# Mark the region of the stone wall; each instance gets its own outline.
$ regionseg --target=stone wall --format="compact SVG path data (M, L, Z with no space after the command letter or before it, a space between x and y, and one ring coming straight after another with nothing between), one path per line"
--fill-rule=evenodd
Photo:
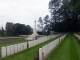
M0 43L11 42L20 40L24 40L26 38L22 37L1 37L0 39Z

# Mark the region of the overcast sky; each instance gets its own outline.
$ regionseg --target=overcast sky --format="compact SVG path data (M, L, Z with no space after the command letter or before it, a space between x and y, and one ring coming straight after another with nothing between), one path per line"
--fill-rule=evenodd
M48 6L49 0L0 0L0 27L3 26L5 27L6 22L20 23L22 24L29 25L32 27L34 27L34 22L36 18L37 21L40 16L43 18L45 15L49 15L50 14L48 8Z

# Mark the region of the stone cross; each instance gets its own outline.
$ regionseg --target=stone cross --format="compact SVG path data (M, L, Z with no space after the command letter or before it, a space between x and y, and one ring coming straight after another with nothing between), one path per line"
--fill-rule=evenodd
M36 33L36 19L35 22L34 30Z
M36 19L35 21L35 30L36 28Z

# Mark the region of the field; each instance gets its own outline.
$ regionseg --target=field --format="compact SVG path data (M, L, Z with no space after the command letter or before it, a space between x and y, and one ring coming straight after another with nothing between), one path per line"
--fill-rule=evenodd
M73 35L68 35L70 36L67 36L59 46L48 56L46 60L80 60L80 46L76 39Z
M43 43L36 46L28 49L19 53L9 56L5 58L0 58L0 60L34 60L34 59L37 55L38 49L43 46L49 43L58 38L60 37L57 37L55 38Z

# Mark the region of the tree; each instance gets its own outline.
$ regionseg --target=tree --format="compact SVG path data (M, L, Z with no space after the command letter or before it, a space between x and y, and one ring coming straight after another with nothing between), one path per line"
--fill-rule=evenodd
M80 20L80 16L79 18L80 14L80 7L79 9L80 1L78 0L50 0L49 4L50 14L51 12L51 17L50 22L51 20L50 25L51 26L50 29L52 26L52 30L56 31L57 32L78 32L80 30L79 26L80 28L80 22L79 24ZM75 28L74 29L74 27L75 27Z
M4 31L3 26L1 30L0 28L0 36L4 36Z
M43 20L44 20L44 25L45 25L44 29L47 33L48 34L49 34L51 29L50 28L50 22L49 17L50 16L46 15Z
M13 30L13 35L28 35L32 33L32 29L29 25L25 26L24 24L16 23L15 25L14 23Z
M26 25L24 24L17 23L15 24L8 22L7 21L6 25L5 29L6 27L6 32L7 36L13 36L24 35L28 35L32 33L32 28L28 25L24 26Z
M65 26L66 27L67 27L65 30L65 31L70 32L77 32L79 29L77 22L78 20L78 16L76 12L72 3L75 1L73 0L66 0L68 1L63 1L63 4L61 10L62 8L62 15L65 21L65 24L63 20L63 22ZM75 5L77 0L76 0L74 4ZM74 28L75 26L75 30ZM67 4L66 5L66 3L67 3Z
M26 33L24 32L25 30L25 26L26 25L17 23L13 25L13 35L23 35L21 34Z
M4 36L4 30L2 26L2 34L0 35Z
M26 34L29 35L33 33L33 30L30 25L26 25L25 28L26 26Z
M51 15L50 22L50 26L51 30L55 30L54 29L55 24L59 23L61 20L62 16L60 16L60 10L59 10L61 6L61 0L50 0L49 3L49 8Z
M5 30L6 28L6 34L10 36L12 35L13 29L13 23L7 22L6 25Z
M39 22L38 27L41 32L42 30L43 32L43 21L41 17L39 17L38 24Z

